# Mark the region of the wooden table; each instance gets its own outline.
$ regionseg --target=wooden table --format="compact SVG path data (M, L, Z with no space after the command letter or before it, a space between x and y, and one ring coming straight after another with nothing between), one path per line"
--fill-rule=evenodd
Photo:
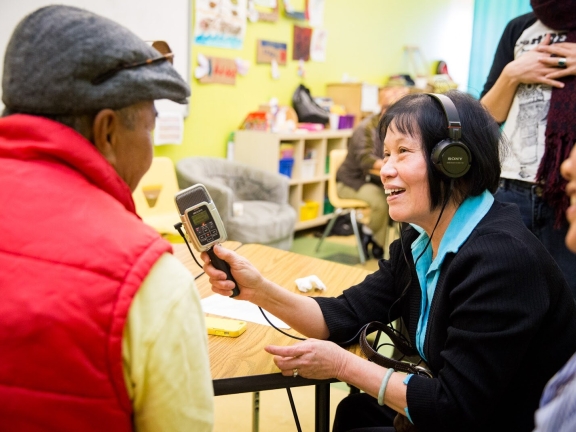
M248 322L246 332L236 339L208 335L210 363L215 395L220 395L262 391L282 388L312 385L316 385L316 431L329 431L329 383L337 380L313 380L300 377L284 377L273 362L273 356L263 351L266 345L291 345L297 341L280 333L271 327ZM238 246L237 252L251 261L264 277L300 295L315 296L337 296L345 289L361 281L371 272L367 270L297 254L257 244ZM302 293L296 288L295 279L315 274L326 284L327 290ZM196 281L200 296L204 298L213 294L207 275L201 275ZM189 256L183 256L184 252L190 255L185 246L174 253L197 276L196 265ZM238 245L225 242L224 247L233 249ZM297 336L302 336L291 329L286 331ZM355 352L359 353L358 349L354 348Z

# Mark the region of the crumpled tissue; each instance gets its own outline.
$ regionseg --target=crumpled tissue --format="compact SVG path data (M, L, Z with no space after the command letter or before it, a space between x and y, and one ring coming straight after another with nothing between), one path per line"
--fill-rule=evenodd
M307 292L313 289L320 290L326 290L325 284L315 275L311 275L305 277L296 279L295 282L298 289L302 292Z

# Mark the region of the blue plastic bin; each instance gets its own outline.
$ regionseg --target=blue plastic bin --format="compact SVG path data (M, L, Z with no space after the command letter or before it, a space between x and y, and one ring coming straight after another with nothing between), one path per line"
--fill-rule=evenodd
M280 159L279 164L279 170L280 174L283 174L291 178L292 170L294 162L294 158L287 158L283 159Z

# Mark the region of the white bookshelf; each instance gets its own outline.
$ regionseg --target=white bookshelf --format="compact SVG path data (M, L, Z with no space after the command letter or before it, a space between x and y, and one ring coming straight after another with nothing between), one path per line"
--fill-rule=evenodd
M280 144L290 144L294 146L294 163L291 175L289 195L289 202L296 210L298 214L298 219L295 226L296 231L325 224L332 214L324 214L324 200L326 195L328 179L327 166L327 157L330 151L337 148L347 148L348 139L352 134L352 129L344 129L302 133L279 133L245 130L240 130L235 132L234 160L272 172L279 173L280 161ZM300 208L304 201L314 201L319 203L319 209L317 218L301 221L300 216ZM305 155L309 150L315 154L315 168L310 177L302 175L304 166L303 162Z

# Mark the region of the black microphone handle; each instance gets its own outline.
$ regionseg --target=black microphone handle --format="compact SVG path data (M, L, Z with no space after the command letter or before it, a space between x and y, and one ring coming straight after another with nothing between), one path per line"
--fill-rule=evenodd
M225 261L219 258L214 252L213 247L207 251L207 252L211 260L211 262L215 268L222 271L226 273L227 277L227 280L233 281L235 284L235 288L233 289L231 297L235 297L239 295L240 291L236 282L233 277L231 273L229 264Z

